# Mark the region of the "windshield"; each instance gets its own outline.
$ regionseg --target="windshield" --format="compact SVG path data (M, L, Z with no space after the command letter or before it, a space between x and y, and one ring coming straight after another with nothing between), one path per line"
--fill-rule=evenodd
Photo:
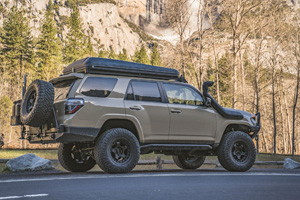
M67 96L69 92L69 91L73 85L73 83L76 81L73 79L69 80L67 80L54 84L54 90L55 94L54 101L62 100L66 98L67 98Z

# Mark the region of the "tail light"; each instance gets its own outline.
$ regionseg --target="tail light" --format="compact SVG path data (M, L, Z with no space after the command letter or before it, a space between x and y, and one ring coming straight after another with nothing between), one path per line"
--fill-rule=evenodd
M65 108L65 113L68 114L72 114L76 112L82 107L84 106L84 101L83 99L79 99L73 98L75 99L69 99L66 101Z

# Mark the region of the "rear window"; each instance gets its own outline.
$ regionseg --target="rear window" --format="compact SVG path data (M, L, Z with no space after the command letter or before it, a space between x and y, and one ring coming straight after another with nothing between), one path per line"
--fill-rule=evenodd
M80 91L83 95L93 97L105 97L109 96L115 85L118 79L114 78L95 77L88 77L84 83Z
M68 80L54 84L54 88L55 96L54 100L56 101L66 99L68 95L69 91L70 90L72 86L75 81L73 78L72 80Z
M155 82L148 82L136 81L132 81L130 85L129 86L127 93L127 100L147 101L157 102L161 102L162 100L158 86L159 85Z

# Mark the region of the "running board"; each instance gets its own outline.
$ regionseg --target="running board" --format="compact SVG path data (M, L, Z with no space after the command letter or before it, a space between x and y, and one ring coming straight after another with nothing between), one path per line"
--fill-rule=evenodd
M147 144L141 146L141 151L157 151L172 150L170 151L178 150L182 151L186 150L190 151L191 150L202 150L200 151L207 150L212 150L212 146L210 145L191 144Z

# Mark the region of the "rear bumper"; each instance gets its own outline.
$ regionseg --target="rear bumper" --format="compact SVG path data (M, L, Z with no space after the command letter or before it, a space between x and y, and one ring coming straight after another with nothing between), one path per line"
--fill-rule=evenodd
M54 128L47 130L39 128L35 128L29 127L29 135L28 139L30 143L40 143L44 144L51 143L72 143L89 142L93 142L97 137L100 130L100 129L96 128L84 127L65 127L64 125L60 125L59 129Z
M62 124L59 128L58 132L55 135L55 139L57 142L64 143L83 142L91 142L95 140L100 130L99 128L81 127L66 127L63 125Z
M259 130L260 132L261 126L260 121L261 115L259 111L256 115L256 125L254 126L250 126L250 132L252 132L254 133L250 136L253 138L255 138L258 134Z

